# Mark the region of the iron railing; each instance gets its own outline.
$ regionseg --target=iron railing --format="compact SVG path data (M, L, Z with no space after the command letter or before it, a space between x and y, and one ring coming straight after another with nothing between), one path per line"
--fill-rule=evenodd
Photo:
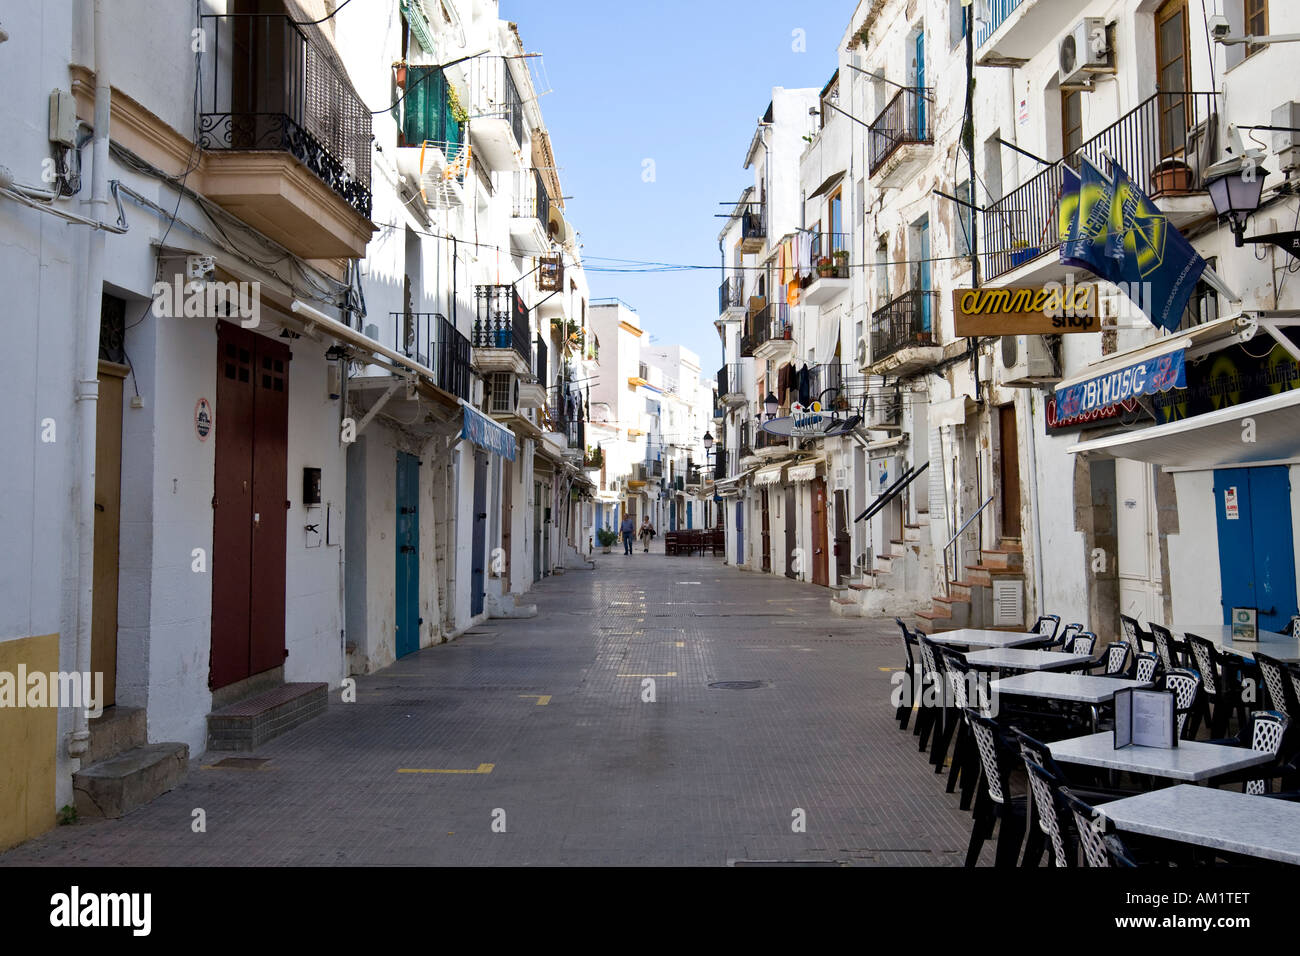
M524 145L524 113L522 100L506 59L502 57L479 57L469 61L468 79L473 101L470 110L471 126L475 120L490 119L504 120L509 123L517 146Z
M766 210L765 203L747 203L741 215L741 240L765 240L767 235Z
M537 381L544 387L548 387L548 349L541 335L536 335L534 343L533 366L533 373Z
M725 479L728 475L728 460L726 448L720 444L716 444L712 450L714 456L713 471L713 476L716 482Z
M983 46L1002 25L1005 21L1025 0L985 0L987 13L985 19L977 19L977 30L974 43L977 48Z
M849 257L850 235L845 233L818 232L813 235L811 249L811 263L819 275L823 269L822 260L826 260L826 266L833 270L832 275L837 278L849 278Z
M550 397L548 409L553 431L564 434L570 448L585 448L585 422L581 392L565 381L549 390Z
M743 279L738 276L731 276L724 279L719 288L719 315L724 314L730 309L743 307Z
M201 24L206 39L201 72L204 82L200 88L198 147L205 150L270 151L289 153L299 160L357 212L370 219L372 207L370 184L372 127L371 116L339 64L313 26L302 27L284 15L202 15Z
M645 472L648 477L657 479L663 477L663 463L661 459L653 459L647 458L644 463L645 467Z
M514 285L480 285L475 287L476 313L471 338L472 345L476 348L514 349L532 368L532 353L528 311Z
M915 290L904 293L873 313L871 323L871 359L873 364L907 346L932 345L937 341L936 331L939 315L938 292Z
M763 430L759 429L756 436L754 448L759 449L781 447L788 447L791 442L790 436L776 435Z
M394 336L397 351L434 371L433 383L439 388L464 399L469 399L472 371L470 343L446 317L438 313L393 312Z
M746 332L752 339L751 355L753 350L769 341L776 340L789 340L792 334L792 328L789 318L789 308L787 303L772 301L751 316Z
M929 144L934 142L930 115L932 111L932 90L928 88L903 88L894 96L869 127L869 175L875 175L890 157L901 147L908 144Z
M742 374L742 363L736 362L722 366L718 373L718 395L723 396L730 394L741 394L744 390L744 378Z
M515 173L515 187L513 214L514 218L535 218L541 222L543 230L548 229L550 199L541 171L534 168Z
M1102 132L1083 143L1078 149L1047 167L1001 199L990 204L982 214L985 276L991 280L1059 247L1059 201L1065 165L1078 171L1084 155L1107 175L1106 156L1116 161L1147 196L1184 195L1205 190L1205 171L1213 161L1213 132L1217 101L1216 93L1157 92Z

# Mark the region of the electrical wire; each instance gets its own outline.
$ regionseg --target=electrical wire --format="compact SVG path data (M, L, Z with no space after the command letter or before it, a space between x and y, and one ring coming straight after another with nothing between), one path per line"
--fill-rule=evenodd
M319 24L328 21L334 17L352 1L350 0L344 0L335 10L326 16L318 20L312 21L289 21L298 26L310 26Z

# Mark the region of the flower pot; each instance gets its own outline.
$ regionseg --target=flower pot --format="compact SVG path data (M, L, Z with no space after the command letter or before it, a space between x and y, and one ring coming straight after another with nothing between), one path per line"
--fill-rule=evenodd
M1163 195L1185 195L1191 193L1193 178L1191 168L1184 162L1174 159L1167 159L1158 164L1151 176L1153 197Z
M509 348L511 345L511 329L502 328L495 330L494 334L495 344L496 348Z
M394 76L396 85L400 88L405 88L407 69L406 64L394 64Z
M830 265L824 266L819 265L817 269L818 276L822 278L829 278L835 276L835 267Z

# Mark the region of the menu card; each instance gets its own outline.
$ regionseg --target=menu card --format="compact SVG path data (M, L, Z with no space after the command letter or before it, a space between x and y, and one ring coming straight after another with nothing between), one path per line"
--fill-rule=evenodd
M1244 642L1251 643L1258 643L1257 608L1232 608L1231 615L1232 639L1234 643Z
M1168 749L1178 746L1175 695L1170 691L1164 691L1135 688L1117 691L1114 695L1115 720L1114 725L1114 748L1119 749L1130 746L1158 747Z

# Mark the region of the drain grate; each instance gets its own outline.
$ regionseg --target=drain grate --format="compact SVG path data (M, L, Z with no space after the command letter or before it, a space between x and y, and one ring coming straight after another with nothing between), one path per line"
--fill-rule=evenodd
M764 682L755 680L740 680L736 681L718 681L710 683L709 687L715 689L742 690L757 689L764 686Z

